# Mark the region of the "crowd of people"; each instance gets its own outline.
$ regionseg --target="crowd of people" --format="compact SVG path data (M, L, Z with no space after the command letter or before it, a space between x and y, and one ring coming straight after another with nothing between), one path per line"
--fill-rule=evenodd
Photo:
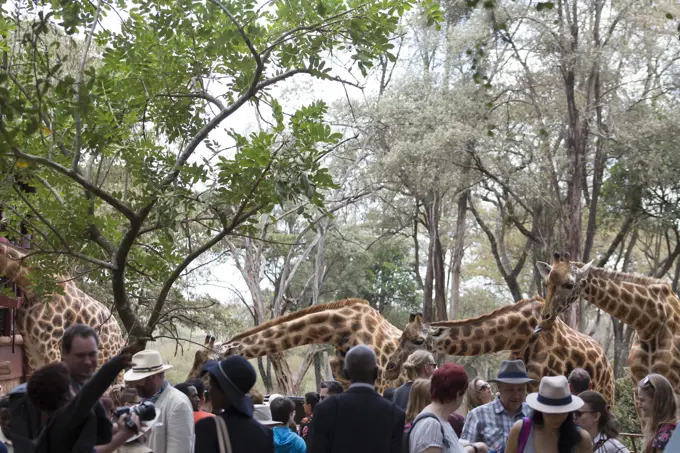
M201 378L170 386L164 373L172 366L164 364L159 351L125 349L97 370L98 338L95 331L80 323L66 329L62 341L62 361L37 369L28 381L0 399L0 453L106 453L465 453L629 453L619 438L619 424L602 394L592 390L588 372L577 368L568 376L542 377L537 393L527 394L527 385L538 382L528 376L522 360L503 361L495 379L469 378L463 366L450 363L439 366L428 351L414 351L405 363L409 381L380 395L374 387L379 371L374 350L362 344L351 348L345 358L345 372L352 383L346 391L338 381L323 382L318 391L304 394L303 417L296 417L296 403L289 397L273 394L266 400L255 388L256 374L252 365L240 355L220 361L208 361L201 370ZM644 421L643 453L663 453L673 438L678 410L671 385L662 375L650 374L637 385L639 408ZM123 370L125 385L113 384ZM495 395L490 384L498 387Z

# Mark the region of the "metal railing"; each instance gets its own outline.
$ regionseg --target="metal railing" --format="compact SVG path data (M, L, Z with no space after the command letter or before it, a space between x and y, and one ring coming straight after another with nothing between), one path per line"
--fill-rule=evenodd
M644 435L637 433L620 433L619 436L623 438L629 438L630 440L630 444L632 447L631 453L637 453L639 452L637 444L636 439L642 439ZM642 447L642 443L640 447L641 449Z

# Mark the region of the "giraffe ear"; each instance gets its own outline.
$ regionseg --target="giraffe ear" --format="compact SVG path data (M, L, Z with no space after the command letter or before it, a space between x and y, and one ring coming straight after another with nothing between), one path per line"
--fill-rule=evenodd
M587 276L592 267L593 267L594 259L580 268L576 269L574 273L574 276L577 281L582 279Z
M410 313L408 322L410 323L414 322L416 318L416 314L414 313Z
M552 269L552 266L545 262L539 261L536 263L536 267L543 279L546 279Z
M210 338L208 345L212 349L216 340L216 337L211 335Z

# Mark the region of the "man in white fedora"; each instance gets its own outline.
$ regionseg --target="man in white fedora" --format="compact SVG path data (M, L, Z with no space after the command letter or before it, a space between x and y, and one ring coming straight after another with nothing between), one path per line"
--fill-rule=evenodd
M134 355L132 359L135 366L124 374L125 381L132 383L144 401L152 401L160 412L160 416L151 430L148 440L148 446L154 453L192 453L194 441L194 432L193 409L187 396L170 385L165 378L165 371L173 367L163 363L160 353L154 350L143 350Z
M528 383L537 383L537 380L533 379L528 376L524 362L520 360L506 360L501 363L496 379L489 379L489 382L496 383L500 394L494 401L476 408L468 413L464 425L461 438L470 443L484 442L490 450L500 450L505 444L513 424L524 417L531 417L532 411L525 402Z

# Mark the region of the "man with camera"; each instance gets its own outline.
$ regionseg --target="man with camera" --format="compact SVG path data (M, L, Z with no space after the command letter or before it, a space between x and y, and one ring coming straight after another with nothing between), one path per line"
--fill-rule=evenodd
M36 370L27 384L27 394L31 404L41 416L43 428L34 444L33 453L65 452L90 453L112 453L131 437L139 432L139 416L135 413L122 415L118 421L118 430L109 443L102 445L96 444L94 436L88 435L95 425L92 412L99 399L121 371L133 365L131 361L133 351L139 349L135 346L128 346L101 367L97 373L83 385L77 394L73 394L70 370L62 363L53 363Z
M165 378L165 371L173 366L163 364L160 352L153 350L143 350L134 355L132 361L136 364L124 374L125 381L133 384L144 401L152 401L160 412L160 417L150 433L147 446L154 452L161 453L192 453L194 441L194 426L192 406L187 396L170 385Z
M71 386L74 393L78 393L83 386L93 375L97 369L99 339L96 331L89 326L82 324L73 324L63 332L61 349L62 361L70 375ZM40 415L32 405L27 395L27 385L23 384L14 388L10 394L9 408L12 421L11 432L16 453L28 453L33 450L32 439L36 438L43 427ZM77 445L105 445L112 441L112 425L103 406L97 401L87 422L87 427L81 431Z

